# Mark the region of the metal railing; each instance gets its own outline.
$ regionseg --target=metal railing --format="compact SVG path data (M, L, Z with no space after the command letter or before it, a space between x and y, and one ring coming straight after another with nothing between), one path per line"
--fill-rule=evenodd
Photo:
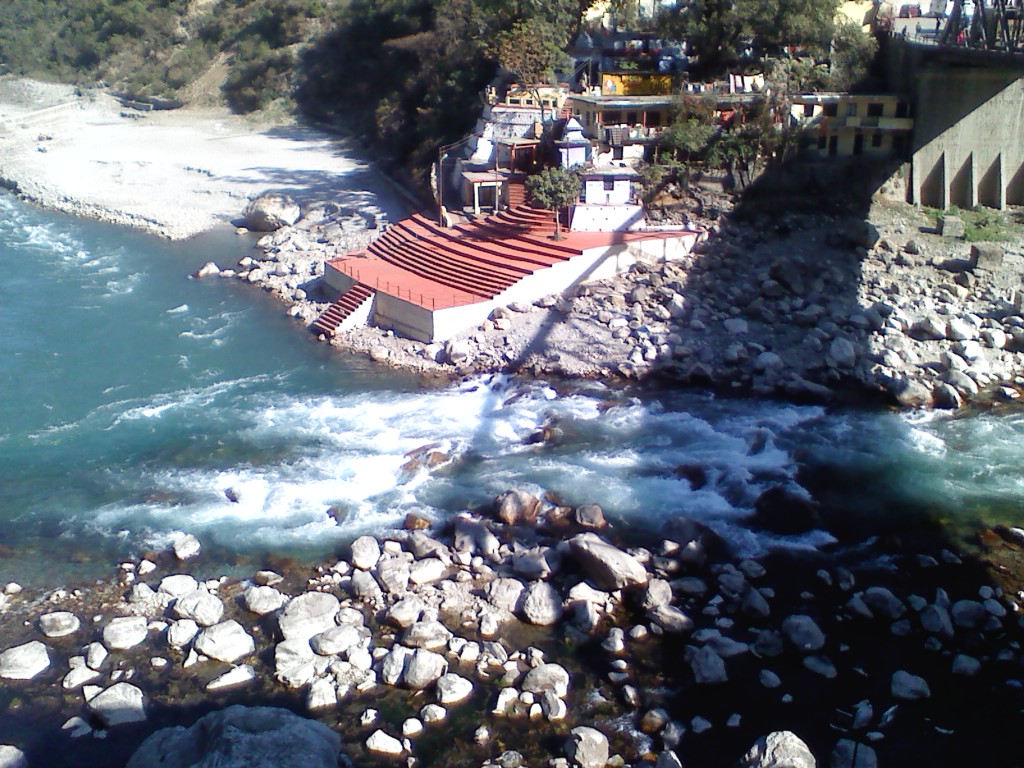
M405 299L422 307L436 310L438 302L446 307L465 306L487 300L482 297L466 298L470 294L452 292L450 301L447 301L447 296L427 295L422 292L415 292L409 288L403 288L398 282L393 285L388 279L382 283L379 277L375 277L372 282L363 279L360 270L352 266L346 265L332 265L335 269L363 285L391 296L401 299Z

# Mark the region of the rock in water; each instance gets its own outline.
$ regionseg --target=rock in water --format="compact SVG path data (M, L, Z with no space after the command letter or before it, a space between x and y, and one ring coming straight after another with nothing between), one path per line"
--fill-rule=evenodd
M777 731L760 738L746 754L740 764L742 768L816 768L816 761L806 744L791 731Z
M105 726L110 727L117 725L138 722L142 722L146 720L144 701L144 696L141 690L135 686L124 682L119 682L98 694L88 701L88 707Z
M290 196L277 193L264 193L249 203L244 212L244 218L245 226L250 230L263 232L272 231L295 224L301 214L300 208Z
M0 745L0 768L29 768L29 763L23 752L17 748L9 745Z
M147 738L128 762L127 768L196 768L215 765L219 768L336 768L341 744L339 736L324 724L303 718L283 709L266 707L248 707L238 705L204 716L189 728L177 727L164 729Z
M569 542L573 555L596 586L602 589L615 590L645 584L649 577L643 565L632 556L592 533L584 533L573 537Z
M566 752L570 763L585 768L603 768L607 765L609 757L609 745L607 737L599 731L593 728L585 726L579 726L572 730L566 744Z
M49 656L45 645L37 640L9 649L0 654L0 679L26 680L31 679L47 669L50 663Z

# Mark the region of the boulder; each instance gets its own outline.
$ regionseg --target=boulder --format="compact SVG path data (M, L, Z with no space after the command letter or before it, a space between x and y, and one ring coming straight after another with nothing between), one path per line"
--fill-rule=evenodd
M236 620L229 620L206 628L196 638L194 645L196 652L225 663L233 663L255 652L255 641Z
M206 685L205 690L210 692L235 688L240 687L254 681L256 677L255 669L249 664L238 666L233 668L211 681Z
M665 631L674 634L679 634L691 631L694 626L693 620L683 611L676 606L668 605L660 605L647 611L648 618L659 626Z
M123 724L146 721L144 696L142 691L135 686L125 682L118 682L88 700L88 709L107 727Z
M939 221L939 234L944 237L955 238L963 238L966 233L966 227L965 222L961 218L951 215L943 215Z
M264 193L250 202L246 207L243 216L244 226L253 231L262 232L274 231L286 226L291 226L297 222L301 214L301 209L290 196L278 193Z
M287 600L286 596L271 586L253 586L246 589L243 595L243 599L246 607L250 612L260 615L271 613L281 608Z
M29 768L29 763L27 758L21 750L11 745L0 745L0 768Z
M443 705L455 704L464 700L472 694L474 687L472 681L454 673L449 673L441 676L436 682L437 695L439 703Z
M397 602L392 606L388 610L385 617L388 623L403 629L408 628L418 620L424 610L425 606L422 600L413 594Z
M821 521L818 505L802 492L778 485L763 491L755 501L755 511L753 522L758 526L774 532L786 535L803 533L821 526Z
M147 620L143 617L136 617L121 617L112 619L103 630L102 636L104 645L110 650L124 650L138 645L144 641L148 633L148 627Z
M930 697L930 688L924 679L903 670L898 670L893 675L891 681L891 693L894 698L905 700L918 700Z
M192 576L188 574L173 574L162 579L158 588L158 592L173 598L178 598L194 591L199 588L198 581Z
M171 623L167 631L167 642L170 647L178 649L182 649L188 646L199 632L199 626L196 621L189 619L181 619Z
M316 675L315 656L308 641L301 638L282 641L275 648L275 678L288 686L294 688L299 688L311 682Z
M335 625L335 617L340 606L338 598L331 594L318 592L309 592L295 598L289 602L279 618L279 627L285 639L300 639L307 640Z
M569 541L570 551L588 576L600 589L615 590L646 584L648 579L648 574L644 567L637 559L593 533L585 533L572 537Z
M323 632L316 635L310 640L311 649L319 655L328 656L342 654L359 645L363 639L363 632L361 627L351 624L346 624L329 628Z
M339 763L340 737L324 724L303 718L285 709L236 705L205 715L188 728L178 727L162 729L145 740L128 762L127 768L195 768L210 766L221 768L336 768Z
M551 584L541 581L535 581L527 588L523 596L521 609L524 618L531 624L542 626L548 626L557 623L561 618L563 611L562 600L558 592Z
M423 649L417 649L413 655L406 661L403 679L405 685L414 690L423 690L433 683L447 671L447 663L442 655Z
M607 765L609 757L609 743L607 737L596 729L586 726L578 726L571 731L565 745L566 755L571 765L581 768L603 768Z
M174 614L181 619L191 619L201 626L212 626L220 621L224 612L224 606L220 599L204 588L200 588L177 599L174 606Z
M742 759L740 764L741 768L816 768L816 761L806 744L791 731L778 731L759 738Z
M876 754L874 749L868 745L849 739L840 739L831 753L830 768L877 768L878 763Z
M791 615L784 620L781 627L783 635L795 646L803 652L811 652L821 650L825 644L825 635L810 616L802 615Z
M410 567L409 579L412 584L419 585L430 584L439 581L444 578L447 568L441 559L434 557L430 557L414 562Z
M488 583L484 590L485 597L490 604L499 609L514 613L519 609L521 600L526 587L520 580L508 577L499 577Z
M998 270L1003 266L1004 248L996 243L979 243L971 247L970 257L969 262L972 269L976 268L994 271Z
M685 658L690 665L697 684L720 684L728 681L724 660L710 647L706 646L702 647L688 646L685 652Z
M354 567L363 570L369 570L375 566L381 555L381 549L379 544L375 538L371 536L361 536L352 542L352 549L351 562Z
M607 523L601 506L596 504L586 504L576 508L574 514L576 523L583 528L596 529L602 529L606 527Z
M187 534L174 542L173 547L173 551L177 559L183 561L197 557L201 551L201 545L197 538L191 534Z
M42 615L39 619L40 629L44 636L51 638L63 637L75 633L80 627L80 621L73 613L66 611L59 611Z
M47 669L51 663L46 646L40 641L31 641L22 645L10 648L0 654L0 678L14 680L28 680L32 679Z
M410 626L403 635L402 642L406 647L415 648L424 648L430 650L444 649L453 635L440 621L418 621Z
M378 729L366 740L366 749L370 752L394 757L402 755L405 750L402 742L398 739Z
M212 261L209 261L193 273L193 277L199 279L219 275L220 269L216 263Z
M444 358L449 364L457 366L465 364L469 362L471 358L471 348L468 341L461 339L453 339L446 342L444 349Z
M564 698L567 694L570 682L570 674L564 667L555 663L544 663L530 670L525 676L521 685L522 690L531 693L540 694L546 691L550 691L560 698Z
M525 491L517 489L510 489L496 498L496 515L499 521L508 525L533 524L536 520L540 509L541 503L537 497Z

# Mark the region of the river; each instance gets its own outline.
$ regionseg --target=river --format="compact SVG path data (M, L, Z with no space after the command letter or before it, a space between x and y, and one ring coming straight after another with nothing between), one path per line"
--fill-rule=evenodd
M441 388L318 343L263 293L235 281L186 277L208 259L226 265L246 254L250 241L225 229L181 244L38 210L6 195L0 197L0 537L0 580L45 587L108 574L113 563L146 550L163 548L185 532L199 537L212 567L252 569L270 557L328 558L346 538L399 526L410 511L436 521L486 502L509 487L548 492L564 504L600 503L614 523L652 530L680 513L702 520L749 553L776 547L849 545L880 530L940 521L955 544L969 544L980 525L1021 522L1024 491L1019 465L1024 413L1011 407L955 419L716 397L700 391L637 390L484 377ZM823 500L828 528L784 537L755 530L746 521L760 492L778 483ZM407 467L408 454L427 445L447 458L438 468ZM535 444L530 437L550 424L561 430L558 441ZM705 483L689 481L679 467L700 467Z

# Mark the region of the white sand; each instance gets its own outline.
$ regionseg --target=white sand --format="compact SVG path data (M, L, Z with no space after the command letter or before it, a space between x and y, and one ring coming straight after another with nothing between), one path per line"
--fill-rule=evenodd
M378 207L395 221L408 211L391 188L341 140L298 126L261 127L229 113L187 110L140 112L124 108L108 94L92 92L77 96L74 88L12 78L0 78L0 178L24 197L45 207L143 229L173 239L183 239L223 223L238 220L248 201L266 190L285 192L301 203L331 200L347 206Z

